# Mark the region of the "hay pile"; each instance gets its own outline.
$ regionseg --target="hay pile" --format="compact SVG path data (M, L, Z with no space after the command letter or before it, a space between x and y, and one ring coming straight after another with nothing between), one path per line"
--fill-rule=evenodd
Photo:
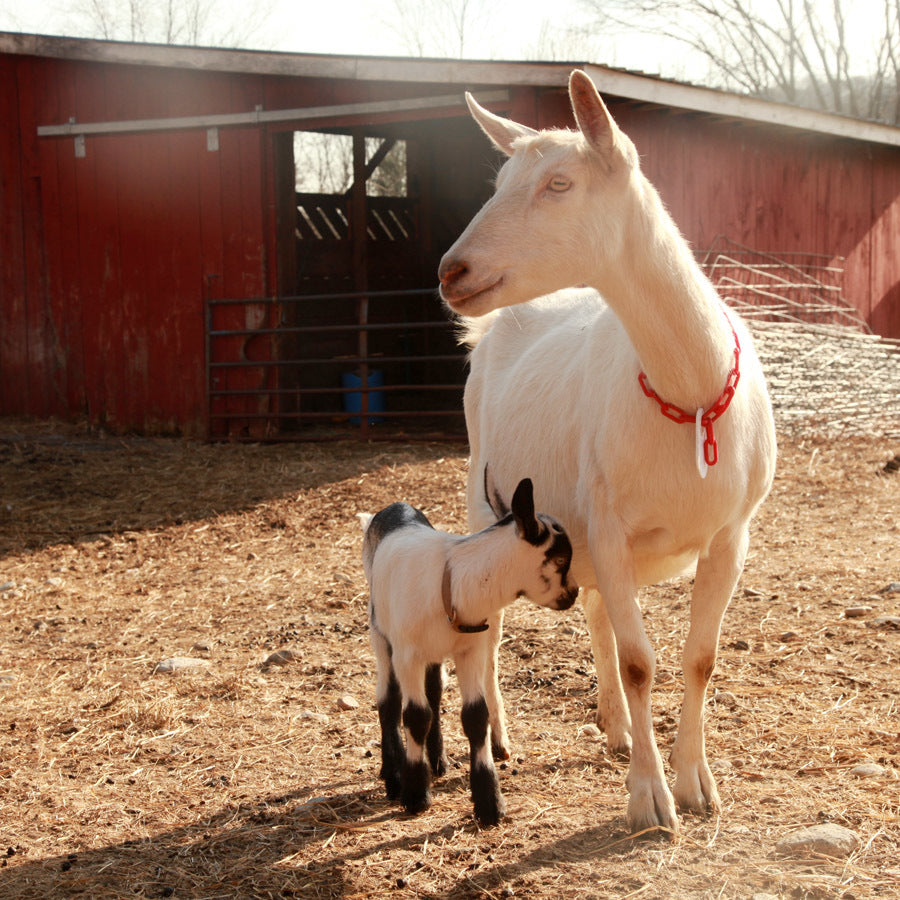
M750 320L751 329L768 382L778 432L801 436L877 435L900 440L900 341L892 341L846 326Z
M882 473L900 447L882 438L802 441L783 436L777 484L754 529L750 559L721 638L721 658L708 705L708 741L725 807L720 819L685 818L680 840L635 840L624 827L626 767L592 733L593 678L589 642L580 608L559 615L520 603L512 606L500 659L515 756L500 775L511 818L497 829L480 831L472 820L458 694L452 678L445 704L450 773L437 785L433 809L412 819L384 800L379 782L373 658L368 646L357 512L407 498L441 525L463 530L466 457L458 445L207 446L177 441L103 438L85 429L0 422L0 485L0 899L63 898L409 898L593 897L686 900L754 897L878 900L897 897L900 883L900 742L896 713L900 632L877 621L900 615L900 593L883 589L900 579L900 476ZM674 736L681 696L679 654L688 619L684 582L647 591L644 616L660 662L653 700L657 736L665 759ZM812 850L793 858L778 854L778 841L803 826L828 821L850 828L860 842L849 858L835 859ZM181 675L154 674L158 662L178 655L203 661ZM262 665L274 651L294 651L285 665ZM865 762L881 768L866 778L850 773Z

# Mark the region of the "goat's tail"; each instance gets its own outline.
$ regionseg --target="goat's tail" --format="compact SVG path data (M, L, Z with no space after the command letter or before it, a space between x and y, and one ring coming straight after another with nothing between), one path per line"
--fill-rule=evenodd
M373 514L367 513L356 513L357 517L359 521L363 532L365 533L373 517Z
M500 310L493 310L482 316L478 317L470 317L460 316L457 320L457 340L459 344L467 347L470 351L474 349L480 341L490 329Z

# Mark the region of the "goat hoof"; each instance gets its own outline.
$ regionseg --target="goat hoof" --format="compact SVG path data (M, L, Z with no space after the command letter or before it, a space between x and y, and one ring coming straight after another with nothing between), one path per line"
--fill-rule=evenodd
M496 825L505 814L505 802L501 793L496 773L492 766L488 768L482 765L474 765L470 773L470 782L475 818L484 827Z
M448 761L446 756L442 756L431 762L431 766L432 772L435 777L439 777L446 774L448 767Z
M652 833L659 831L672 837L679 832L679 822L673 798L664 781L649 777L637 779L629 775L627 782L630 793L627 815L628 825L633 832L648 831Z
M398 775L381 775L384 780L387 799L392 802L400 800L402 793L402 783Z
M406 762L403 768L401 801L404 808L409 814L417 814L428 808L431 804L430 782L431 778L430 766L424 759L416 762Z
M501 820L506 814L506 806L502 795L497 794L496 798L492 798L490 802L475 802L474 816L481 827L492 827L498 825Z
M491 743L492 758L496 761L508 761L511 757L510 749L505 745Z
M405 791L402 798L402 804L405 812L411 815L416 815L426 810L431 806L432 800L430 790L422 794L411 794Z

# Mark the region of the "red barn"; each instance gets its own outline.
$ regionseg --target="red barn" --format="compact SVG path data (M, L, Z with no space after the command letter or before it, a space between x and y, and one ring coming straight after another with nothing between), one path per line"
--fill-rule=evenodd
M0 415L87 417L114 430L182 433L190 436L321 437L350 422L361 435L459 433L464 363L434 292L438 260L486 197L497 158L464 110L462 91L471 90L489 107L536 127L571 124L565 87L572 64L450 61L302 55L128 44L0 33ZM584 66L595 80L681 228L699 252L723 237L746 247L782 255L805 254L843 267L842 295L878 334L900 338L900 130L595 66ZM298 186L297 135L312 132L341 136L352 151L352 187L338 193ZM388 193L371 187L399 145L402 176Z

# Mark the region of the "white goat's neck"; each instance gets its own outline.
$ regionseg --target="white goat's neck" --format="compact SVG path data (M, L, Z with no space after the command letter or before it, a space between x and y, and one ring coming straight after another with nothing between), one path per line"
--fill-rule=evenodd
M690 412L711 406L721 394L734 361L734 337L714 289L703 273L655 190L638 170L632 175L635 198L631 219L624 230L621 253L613 264L604 265L592 283L616 313L627 331L651 386L662 399Z

